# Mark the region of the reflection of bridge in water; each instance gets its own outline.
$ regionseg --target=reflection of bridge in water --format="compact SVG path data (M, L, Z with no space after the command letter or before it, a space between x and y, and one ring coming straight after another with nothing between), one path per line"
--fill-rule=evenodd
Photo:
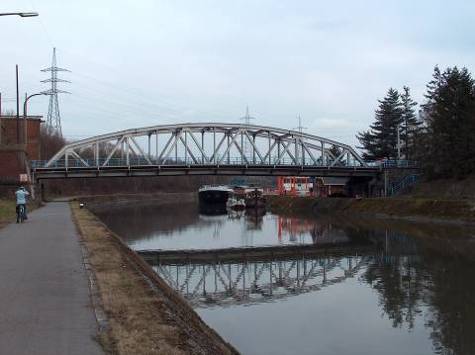
M179 257L177 252L175 257L164 254L162 259L150 253L141 254L152 266L157 273L174 289L179 292L195 307L210 307L216 305L222 306L240 304L254 304L316 291L329 286L340 283L354 276L372 260L375 251L373 247L355 248L350 254L337 247L333 253L326 249L318 249L305 247L289 248L290 252L285 252L281 246L281 253L278 252L279 248L262 248L256 252L254 248L242 254L240 258L237 251L227 257L218 251L214 252L207 251L208 256L197 253L196 258L191 255L187 258Z

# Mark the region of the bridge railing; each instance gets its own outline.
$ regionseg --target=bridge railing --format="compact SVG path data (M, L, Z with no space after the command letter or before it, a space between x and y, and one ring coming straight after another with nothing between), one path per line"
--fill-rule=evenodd
M48 168L63 168L67 166L68 168L101 167L141 166L145 166L150 165L149 160L143 157L130 157L128 160L124 158L112 158L108 160L104 158L96 159L80 159L69 158L67 162L64 158L49 164ZM370 161L366 162L367 167L382 168L415 168L419 167L418 161L406 160L383 160L381 161ZM199 161L199 163L188 157L179 157L177 158L170 158L156 165L181 165L186 166L209 165L216 165L216 163ZM249 157L247 162L241 157L231 157L229 160L225 159L220 165L252 165L253 161ZM286 165L295 165L294 161L289 158L283 158L279 159L276 157L271 160L271 164ZM316 164L312 161L302 161L300 165L307 166L325 166L330 165L334 162L330 160L325 164L320 160ZM41 168L46 168L48 160L33 160L30 167L34 169ZM347 165L345 161L340 161L334 166L347 166L352 167L352 165ZM156 162L151 159L152 163Z
M418 168L419 166L419 162L417 161L412 160L396 159L382 159L384 160L370 161L366 161L367 166L373 167L388 168Z
M62 159L55 161L47 166L48 160L35 160L31 161L31 169L44 168L69 168L106 167L149 166L150 164L149 160L155 165L163 166L170 165L195 166L230 165L262 165L262 163L256 162L249 158L246 160L241 157L231 157L218 164L213 162L199 161L195 161L191 158L187 157L170 158L159 164L154 159L148 159L144 157L130 157L129 159L121 158L113 158L107 159L103 158L97 159L81 159L69 158L68 160ZM295 162L289 158L279 158L276 157L271 160L271 165L275 164L281 166L295 166ZM312 161L302 161L300 165L305 166L327 166L332 164L333 160L329 160L324 164L320 159L316 164ZM335 164L336 167L353 167L353 165L347 165L345 161L340 161Z

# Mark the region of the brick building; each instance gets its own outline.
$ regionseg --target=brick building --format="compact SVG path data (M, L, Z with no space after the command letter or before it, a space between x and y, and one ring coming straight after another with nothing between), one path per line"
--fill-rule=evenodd
M40 136L41 116L29 116L25 119L21 117L18 119L14 116L0 116L0 184L17 184L20 180L20 174L27 174L27 164L29 160L38 160L40 157Z

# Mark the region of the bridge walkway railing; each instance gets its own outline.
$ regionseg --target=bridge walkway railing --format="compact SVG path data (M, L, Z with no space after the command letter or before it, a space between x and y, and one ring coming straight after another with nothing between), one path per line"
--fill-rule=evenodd
M31 169L44 168L62 168L66 167L70 168L93 167L145 166L151 165L148 159L143 157L133 158L132 157L128 159L122 158L115 158L107 159L103 158L97 159L82 159L80 160L71 158L67 161L64 159L58 160L47 166L48 160L35 160L31 161ZM211 162L201 161L197 162L190 158L179 158L177 159L168 159L159 163L151 158L150 160L153 165L173 165L196 166L207 166L217 165L215 162ZM235 158L226 159L218 165L263 165L262 163L252 161L252 159L247 159L251 161L249 162L240 157L233 157ZM278 159L276 158L271 161L271 165L278 162L278 165L283 166L281 165L296 166L295 162L291 159L282 158ZM304 161L298 166L331 166L334 161L327 161L325 164L320 161L316 164L311 161ZM343 161L339 161L334 166L354 167L352 164L348 165Z
M31 169L44 168L58 168L105 167L142 166L150 165L150 162L157 163L153 165L172 165L197 166L216 165L216 163L203 161L198 162L189 157L181 157L168 159L159 163L153 159L148 159L144 157L129 157L129 159L123 158L113 158L107 159L103 158L97 159L80 159L71 158L67 161L64 159L58 160L47 166L48 160L35 160L31 161ZM410 160L383 160L381 161L370 161L366 162L366 167L383 169L390 168L418 168L418 162ZM263 165L257 162L253 162L249 157L247 162L241 157L232 157L223 161L220 165ZM300 162L299 166L319 166L321 167L333 165L333 161L330 160L325 163L317 160L317 164L311 161L304 161ZM289 158L276 158L270 162L282 165L295 166L295 162ZM339 161L333 166L342 167L361 167L358 165L348 164L343 161Z

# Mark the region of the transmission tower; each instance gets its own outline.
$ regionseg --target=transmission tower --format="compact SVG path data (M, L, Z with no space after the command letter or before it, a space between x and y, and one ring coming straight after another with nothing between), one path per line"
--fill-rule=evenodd
M249 125L251 121L255 119L255 117L250 116L249 109L248 105L247 107L246 105L246 112L245 116L241 117L240 120L243 120L246 125ZM244 140L242 145L244 153L245 156L248 157L250 156L250 152L249 145L247 140Z
M63 93L69 93L69 92L57 89L57 83L62 82L70 83L70 81L65 80L58 78L58 72L69 72L69 70L63 68L57 67L56 54L56 48L53 48L52 62L51 67L46 68L41 70L43 72L51 72L51 77L48 79L40 81L43 83L51 83L51 88L43 93L50 95L49 100L47 119L46 123L47 129L51 132L55 132L62 137L62 131L60 110L59 107L58 94Z
M250 107L246 106L246 112L245 116L244 116L239 119L244 120L245 125L249 125L251 121L252 120L256 118L251 116L250 116L249 112L249 108Z
M298 126L293 129L297 130L298 130L298 131L301 135L303 134L303 130L308 128L303 126L302 125L302 120L300 115L298 115L297 118L298 122Z
M302 120L300 115L298 115L297 118L298 122L298 126L294 128L296 131L297 129L301 136L303 136L303 130L308 129L307 127L302 126ZM298 145L297 148L298 155L299 157L302 153L302 149L304 148L300 148ZM300 138L303 140L303 137Z

